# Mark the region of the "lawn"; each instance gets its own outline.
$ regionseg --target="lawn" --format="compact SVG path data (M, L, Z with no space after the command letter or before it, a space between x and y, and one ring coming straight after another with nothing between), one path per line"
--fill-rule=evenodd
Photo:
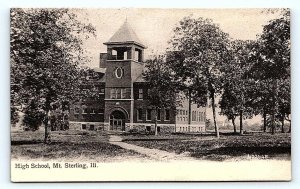
M290 159L291 151L291 139L289 133L279 133L274 135L263 133L252 133L254 134L241 136L225 134L227 135L221 135L221 139L217 139L212 136L189 136L178 138L173 136L165 137L165 140L159 140L147 138L143 140L144 137L131 137L133 139L125 138L125 142L148 148L151 148L163 150L180 154L184 153L197 159L216 160L239 159L276 159Z
M76 132L72 131L52 132L51 135L51 144L43 144L43 131L37 131L34 132L30 131L19 131L17 132L12 132L11 137L11 159L28 159L45 160L78 161L109 162L116 161L125 161L137 159L143 160L148 158L145 156L137 153L133 151L124 149L118 146L113 145L108 143L109 136L107 134L99 132Z

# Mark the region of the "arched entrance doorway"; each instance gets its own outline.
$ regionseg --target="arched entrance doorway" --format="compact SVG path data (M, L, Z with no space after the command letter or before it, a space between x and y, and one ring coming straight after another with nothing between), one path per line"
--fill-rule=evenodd
M125 131L125 122L126 118L125 114L121 111L120 110L117 110L113 111L110 115L110 130L123 131Z

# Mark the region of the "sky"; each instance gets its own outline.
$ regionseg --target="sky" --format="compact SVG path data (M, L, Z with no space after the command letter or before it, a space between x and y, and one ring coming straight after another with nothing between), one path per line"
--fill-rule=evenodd
M162 53L168 46L168 42L173 34L172 30L180 20L186 16L191 16L196 18L200 17L212 19L215 24L218 24L223 31L229 34L232 39L253 40L262 32L263 26L267 24L269 20L273 19L278 17L279 12L271 13L262 9L127 9L79 9L73 10L77 15L79 20L86 23L91 23L96 29L96 37L92 37L87 40L84 40L84 48L91 61L87 66L92 67L99 67L99 54L105 52L106 52L106 47L103 43L109 40L112 35L116 32L126 19L135 31L137 35L147 48L145 52L146 59L149 55Z

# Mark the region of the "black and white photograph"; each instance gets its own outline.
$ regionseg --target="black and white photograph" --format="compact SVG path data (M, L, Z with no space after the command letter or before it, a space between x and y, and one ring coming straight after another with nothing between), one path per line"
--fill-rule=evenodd
M291 181L291 71L290 8L233 9L192 9L124 8L117 9L105 8L98 9L62 8L10 8L10 98L11 182L127 181Z

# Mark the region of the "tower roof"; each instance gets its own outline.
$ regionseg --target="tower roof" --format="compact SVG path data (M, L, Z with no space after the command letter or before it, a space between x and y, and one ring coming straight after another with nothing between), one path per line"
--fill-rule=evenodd
M126 20L123 24L118 30L109 40L109 41L104 43L105 45L112 44L130 43L134 43L144 48L146 48L145 47L140 40L132 28L127 21L127 18Z

